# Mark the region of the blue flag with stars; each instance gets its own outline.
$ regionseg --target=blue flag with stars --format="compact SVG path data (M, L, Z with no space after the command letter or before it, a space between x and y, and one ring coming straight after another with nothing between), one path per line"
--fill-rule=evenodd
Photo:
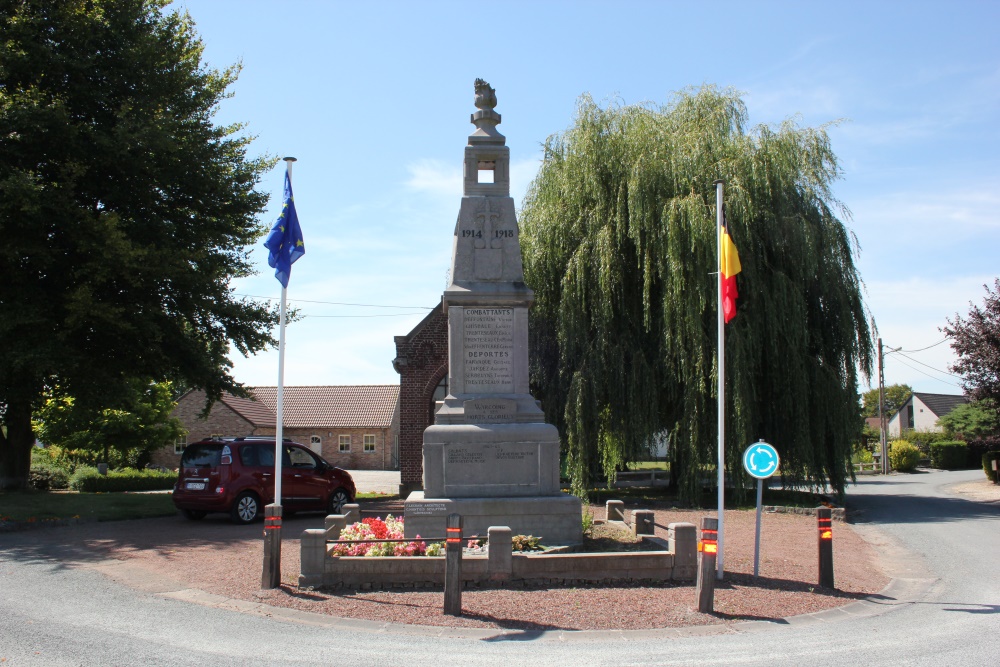
M269 250L268 264L275 269L275 276L283 287L287 288L292 264L305 254L303 236L296 213L289 174L286 170L284 185L284 205L281 213L271 230L264 244Z

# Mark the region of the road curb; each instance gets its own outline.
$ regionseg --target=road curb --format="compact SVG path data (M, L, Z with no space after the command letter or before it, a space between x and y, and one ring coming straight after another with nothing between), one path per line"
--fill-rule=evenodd
M884 614L920 600L937 579L933 578L896 578L878 593L840 607L768 621L750 621L734 623L631 630L564 630L524 631L391 623L339 617L301 610L270 606L263 601L257 602L231 598L192 588L153 593L158 597L193 604L269 618L281 621L340 630L360 631L375 634L410 635L429 637L454 638L493 642L516 641L596 642L658 640L778 631ZM264 601L272 593L262 590L260 597Z

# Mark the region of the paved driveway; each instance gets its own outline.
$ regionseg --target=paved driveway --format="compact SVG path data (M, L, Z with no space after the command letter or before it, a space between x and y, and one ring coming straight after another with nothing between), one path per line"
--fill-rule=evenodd
M400 471L392 471L354 470L348 470L354 481L359 493L383 493L394 495L398 493L400 481Z

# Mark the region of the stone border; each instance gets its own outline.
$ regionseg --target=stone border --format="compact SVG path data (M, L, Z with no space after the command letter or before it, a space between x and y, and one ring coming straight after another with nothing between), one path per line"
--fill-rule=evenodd
M651 550L634 552L513 554L511 550L511 536L509 527L490 527L488 533L488 555L465 555L462 560L462 580L465 585L527 584L562 585L675 580L693 580L696 574L697 560L697 531L693 523L669 523L667 540L646 535L642 538ZM300 537L300 565L299 588L346 589L418 588L443 585L445 576L445 559L438 557L371 557L333 556L329 542L339 538L341 531L360 517L358 505L345 505L345 514L327 516L325 529L308 529ZM607 520L618 521L621 501L610 501Z

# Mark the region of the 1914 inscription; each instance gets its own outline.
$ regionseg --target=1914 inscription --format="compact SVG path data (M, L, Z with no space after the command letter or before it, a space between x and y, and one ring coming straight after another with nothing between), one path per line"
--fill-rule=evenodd
M494 393L513 392L513 326L514 312L512 308L465 308L464 313L463 350L465 366L465 391L471 393L481 392Z

